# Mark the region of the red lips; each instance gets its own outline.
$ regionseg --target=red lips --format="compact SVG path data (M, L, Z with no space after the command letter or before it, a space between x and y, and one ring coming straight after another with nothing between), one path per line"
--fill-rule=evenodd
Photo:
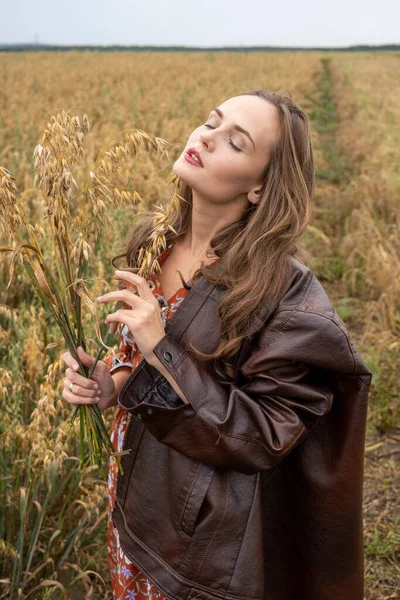
M203 167L204 166L199 153L196 149L192 148L190 148L187 152L187 154L193 154L197 157L199 162L198 164Z

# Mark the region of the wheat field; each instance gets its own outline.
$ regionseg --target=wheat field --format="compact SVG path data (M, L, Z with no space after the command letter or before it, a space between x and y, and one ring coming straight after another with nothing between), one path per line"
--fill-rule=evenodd
M374 376L371 389L365 460L364 521L365 539L365 600L400 598L400 522L397 499L399 485L400 387L397 372L400 361L400 124L400 54L393 52L269 52L209 52L194 53L143 52L139 53L62 52L0 53L0 164L15 176L27 214L40 226L43 218L43 197L35 186L32 153L50 116L64 109L88 116L91 127L85 143L85 158L74 174L79 182L86 176L103 146L117 133L130 128L140 129L171 143L169 160L160 165L149 153L137 156L131 176L134 186L147 206L169 200L171 168L191 131L205 120L209 110L233 94L257 88L288 93L310 117L317 170L317 183L310 225L302 240L313 258L312 270L321 281ZM10 257L0 254L0 598L111 598L106 541L106 485L94 469L77 470L77 434L66 427L72 409L61 398L64 369L61 346L45 349L60 336L35 296L22 268L16 267L12 283L8 288ZM111 257L123 252L131 223L141 215L141 204L112 207L110 224L96 240L89 279L91 298L113 289Z

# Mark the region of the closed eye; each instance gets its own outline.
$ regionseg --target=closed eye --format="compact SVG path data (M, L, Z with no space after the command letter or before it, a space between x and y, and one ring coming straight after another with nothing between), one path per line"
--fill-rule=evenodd
M242 150L235 145L230 138L229 142L230 144L236 151L241 152ZM216 128L208 124L204 124L204 126L210 128L210 129L214 129Z

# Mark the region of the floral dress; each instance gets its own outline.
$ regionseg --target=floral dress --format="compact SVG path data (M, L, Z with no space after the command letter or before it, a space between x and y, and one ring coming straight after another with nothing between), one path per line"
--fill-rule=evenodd
M110 457L108 480L108 555L114 600L120 600L124 599L149 600L156 599L165 600L166 598L155 586L131 561L124 553L120 545L118 532L112 522L112 511L114 506L118 471L117 463L114 457ZM106 357L105 361L111 373L121 367L129 367L131 371L135 370L143 357L126 325L119 324L120 338L119 352ZM163 317L164 325L176 311L189 290L183 286L167 301L163 295L161 287L156 274L152 274L147 280L154 295L160 303L160 307L169 306ZM118 406L113 423L111 433L111 439L116 451L122 451L126 432L131 418L131 414ZM168 255L172 247L171 243L161 254L159 258L160 266Z

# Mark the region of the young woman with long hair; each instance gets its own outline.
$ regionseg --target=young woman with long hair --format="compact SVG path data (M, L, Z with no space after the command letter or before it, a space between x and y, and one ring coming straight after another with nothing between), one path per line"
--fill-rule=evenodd
M206 121L193 131L172 169L179 178L179 200L170 215L165 233L166 249L158 256L162 271L144 279L131 271L115 272L126 288L98 297L99 302L122 302L124 307L109 315L105 321L120 332L120 351L98 363L90 381L76 373L77 366L69 351L63 355L67 367L63 396L71 404L97 402L102 411L118 404L111 435L116 451L131 450L123 457L124 475L119 475L114 458L110 459L108 540L110 568L114 598L234 599L294 600L363 599L362 499L363 451L370 375L318 279L305 264L309 255L297 244L310 220L315 174L310 124L304 112L287 96L260 89L235 95L211 110ZM149 246L154 226L152 210L130 233L126 253L128 267L137 267L141 250ZM95 360L79 348L79 357L88 367Z

